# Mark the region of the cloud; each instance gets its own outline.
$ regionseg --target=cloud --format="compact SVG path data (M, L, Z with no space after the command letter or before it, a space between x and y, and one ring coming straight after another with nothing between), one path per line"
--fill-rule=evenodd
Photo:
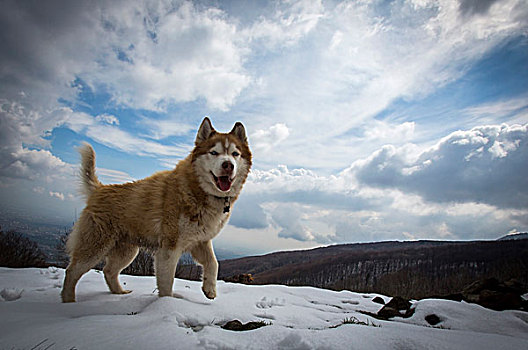
M51 197L55 197L63 201L64 201L65 197L63 193L57 192L55 192L49 191L49 194Z
M262 17L242 33L249 37L249 41L257 41L270 49L275 49L279 47L288 47L296 44L309 33L316 28L319 21L324 15L325 10L321 0L313 1L302 0L298 1L277 2L274 13L269 16Z
M21 178L30 180L34 180L38 178L59 176L66 174L71 170L71 167L58 158L54 156L48 150L39 150L19 149L5 155L1 162L0 172L0 176L8 178L17 179Z
M480 237L494 238L512 228L525 227L528 223L525 218L528 208L527 180L523 175L528 171L528 125L503 125L478 126L466 131L457 131L441 139L432 146L421 148L416 145L393 146L387 145L372 153L369 157L355 161L350 167L335 175L322 176L313 171L282 166L265 171L253 170L244 189L243 199L234 212L231 225L247 229L262 229L269 226L278 228L278 237L322 244L361 241L377 241L385 239L472 239Z
M460 4L459 6L460 12L464 15L471 14L469 15L478 14L485 14L490 8L497 0L460 0Z
M147 127L148 129L147 133L143 136L156 140L162 140L174 136L180 136L185 135L196 128L187 123L184 123L177 119L151 119L145 118L140 121L140 125Z
M288 127L282 123L278 123L265 130L261 129L254 132L250 137L251 146L254 151L259 152L267 152L273 147L285 140L290 134Z
M85 132L88 137L102 144L127 153L140 155L155 156L182 156L187 154L190 149L190 145L166 145L138 137L131 134L116 127L107 125L94 125L87 128Z
M497 101L489 102L476 106L468 107L461 111L461 114L470 116L472 119L487 122L489 123L500 118L504 118L508 117L519 121L526 120L528 116L528 94L523 94L523 95L516 97L504 99Z
M283 50L279 56L266 55L266 63L253 73L258 83L249 88L251 95L256 110L261 111L259 117L271 125L278 119L288 127L290 134L282 144L288 151L271 156L263 155L267 163L295 164L300 167L313 168L314 158L323 167L343 168L347 162L365 151L364 145L355 138L348 138L375 118L381 119L387 114L379 115L396 102L418 101L460 79L483 58L501 47L506 41L525 34L528 27L526 20L517 17L517 13L525 8L519 0L496 2L487 12L477 16L461 16L456 2L448 1L410 1L391 3L389 12L387 3L357 1L353 2L341 2L330 7L326 2L315 27L296 43L295 49ZM331 155L319 149L343 147ZM396 124L410 127L412 122L404 120ZM404 135L411 136L410 129L406 129ZM336 138L342 143L336 146Z
M2 85L0 91L7 102L21 104L28 114L40 115L39 124L31 133L34 142L47 142L39 136L64 122L61 117L63 106L82 106L85 89L97 96L108 96L107 106L165 111L175 104L192 102L222 111L241 106L247 114L248 124L271 134L288 152L262 153L262 161L289 164L310 168L315 158L322 167L341 168L365 149L342 139L341 150L329 156L317 149L336 147L334 138L356 129L398 99L410 100L419 98L459 78L471 65L509 38L526 32L526 21L517 16L523 8L520 1L512 0L493 4L483 15L460 18L459 7L448 2L410 1L394 4L389 12L376 2L344 2L333 4L316 1L293 1L276 3L249 20L236 17L226 11L189 2L159 2L141 1L130 4L121 1L78 5L62 2L29 5L15 1L2 3L1 31L5 49L0 55ZM145 117L146 129L140 137L162 140L174 135L184 135L191 124L185 119L179 117L156 120ZM276 129L280 124L287 126L288 136ZM267 149L272 139L254 145ZM164 155L177 151L162 148ZM117 117L106 124L116 126ZM157 144L146 144L152 150L156 150ZM106 138L102 143L114 147Z
M103 183L123 183L135 181L135 179L131 177L128 173L122 171L116 170L97 167L96 171L100 179Z
M292 238L301 241L310 241L314 240L314 236L306 226L301 223L303 215L306 215L303 210L299 209L297 205L286 205L282 204L277 206L272 213L272 220L282 229L277 235L282 238Z
M84 134L93 140L107 146L127 153L146 156L177 156L182 157L186 155L191 149L190 145L176 144L165 144L154 141L150 139L140 137L123 130L119 126L119 122L111 116L105 114L94 117L82 112L75 112L67 107L62 109L69 114L64 125L78 133Z
M117 117L107 114L103 114L96 116L95 119L97 122L104 123L111 125L119 125L120 123Z
M131 3L119 1L109 3L73 4L68 2L36 3L26 4L14 1L2 3L1 27L3 47L0 61L5 68L2 72L2 80L11 83L0 89L3 96L12 99L21 91L32 98L36 97L50 105L55 104L58 99L76 103L80 86L74 83L80 79L94 90L109 93L112 103L122 106L152 110L164 110L168 104L204 99L209 107L221 110L227 110L251 80L244 70L245 42L240 40L236 26L223 11L213 8L198 8L191 2L184 1L175 3L142 1Z
M268 216L263 209L261 205L262 203L257 196L247 195L244 191L236 203L236 204L229 222L232 226L245 229L264 229L269 226Z
M375 120L372 126L366 129L364 134L365 138L378 141L385 142L396 143L394 142L402 143L407 142L411 140L414 134L415 128L415 122L405 122L401 124L397 125L390 124L382 121Z
M43 106L34 106L31 100L27 100L23 97L21 102L13 101L0 97L0 144L3 150L8 149L12 150L20 147L24 144L39 147L45 147L49 146L49 140L45 139L54 128L64 123L68 117L63 108L56 109L51 111L44 111Z
M383 188L393 188L408 192L415 193L432 202L470 202L485 203L503 208L526 208L528 201L528 181L524 175L528 169L528 124L523 125L496 125L476 127L468 131L459 131L451 134L432 147L426 150L413 162L407 162L404 149L397 149L392 146L386 146L372 154L369 158L355 162L349 170L360 183L369 186Z
M104 70L80 72L79 76L92 86L106 85L117 103L132 107L153 110L164 109L168 104L193 101L203 97L210 108L222 110L227 110L250 81L243 68L245 44L239 40L236 27L224 12L215 8L198 8L191 2L183 2L173 5L167 3L157 6L147 2L124 6L107 4L99 26L106 36L105 46L116 53L112 55L109 51L99 53L98 59L103 61Z

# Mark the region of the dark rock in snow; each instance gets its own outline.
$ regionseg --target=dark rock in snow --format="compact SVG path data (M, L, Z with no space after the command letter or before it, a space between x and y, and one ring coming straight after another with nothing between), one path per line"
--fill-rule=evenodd
M414 309L410 307L413 305L407 300L400 297L393 297L383 308L378 311L377 316L384 319L388 319L394 317L399 317L406 318L411 317L414 313Z
M254 321L243 324L238 320L232 320L223 325L221 328L228 330L235 331L245 331L252 330L268 325L268 324L262 321Z
M241 274L233 276L224 278L223 280L226 282L238 283L247 284L252 284L254 280L253 279L252 274Z
M391 307L396 309L399 310L408 310L411 306L412 305L409 300L399 297L396 296L391 299L386 305L387 307Z
M388 319L393 317L402 316L402 315L399 310L396 309L391 307L387 307L386 304L383 308L378 311L377 316L384 319Z
M487 308L499 311L513 309L522 309L524 304L521 296L524 292L522 287L518 281L512 280L503 283L494 278L487 278L489 279L478 280L464 288L462 292L463 300L469 302L478 304Z
M499 311L506 310L520 309L523 305L523 300L519 295L512 293L504 293L493 291L484 290L480 293L478 302L477 303L484 307Z
M437 315L433 314L428 314L430 315L425 316L425 319L430 325L434 326L436 325L442 321Z
M385 305L385 301L383 300L384 299L378 296L377 296L371 300L373 301L371 302L377 303L383 305Z

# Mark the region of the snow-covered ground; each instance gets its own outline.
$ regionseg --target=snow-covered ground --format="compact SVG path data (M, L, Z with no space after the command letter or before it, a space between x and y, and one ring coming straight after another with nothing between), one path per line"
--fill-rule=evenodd
M432 299L414 302L415 314L409 319L397 318L391 321L381 321L365 315L358 311L376 312L383 306L372 302L375 294L330 291L310 287L252 286L218 282L218 297L211 301L203 296L199 282L175 280L174 290L176 297L157 298L154 277L121 276L121 282L134 292L127 295L113 295L109 293L101 273L93 270L83 277L77 287L77 303L61 304L59 294L64 274L63 269L16 269L0 268L0 349L79 349L326 349L528 349L528 313L517 311L496 312L477 305ZM221 325L236 319L244 323L251 321L265 321L268 325L255 330L239 332L222 329ZM433 312L443 321L435 327L430 327L424 318ZM345 319L358 320L366 324L342 324ZM380 296L387 302L390 297Z

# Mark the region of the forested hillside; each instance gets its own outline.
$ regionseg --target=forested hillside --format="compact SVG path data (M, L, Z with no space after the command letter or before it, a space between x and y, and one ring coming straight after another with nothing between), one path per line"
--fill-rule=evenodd
M443 295L460 292L463 287L476 280L491 277L504 281L515 279L526 288L528 284L528 240L447 242L431 241L405 242L385 242L366 244L339 245L304 251L282 252L262 256L220 261L219 279L237 275L250 273L253 277L253 283L260 284L306 285L337 290L344 289L361 292L375 292L411 298L420 298L437 295Z

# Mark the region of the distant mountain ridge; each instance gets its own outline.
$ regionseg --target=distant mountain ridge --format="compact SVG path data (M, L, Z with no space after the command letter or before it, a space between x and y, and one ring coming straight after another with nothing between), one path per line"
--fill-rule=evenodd
M336 290L344 289L362 292L374 292L411 298L420 298L436 295L444 295L459 292L463 287L476 280L493 277L501 281L516 279L526 288L528 284L528 240L474 241L467 242L451 241L427 241L401 242L395 241L372 243L337 245L309 250L271 253L267 255L220 261L219 279L225 278L241 274L252 274L255 284L263 284L305 285Z
M528 239L528 233L526 232L517 232L515 233L511 233L506 235L502 237L497 239L498 241L509 240L515 240Z

